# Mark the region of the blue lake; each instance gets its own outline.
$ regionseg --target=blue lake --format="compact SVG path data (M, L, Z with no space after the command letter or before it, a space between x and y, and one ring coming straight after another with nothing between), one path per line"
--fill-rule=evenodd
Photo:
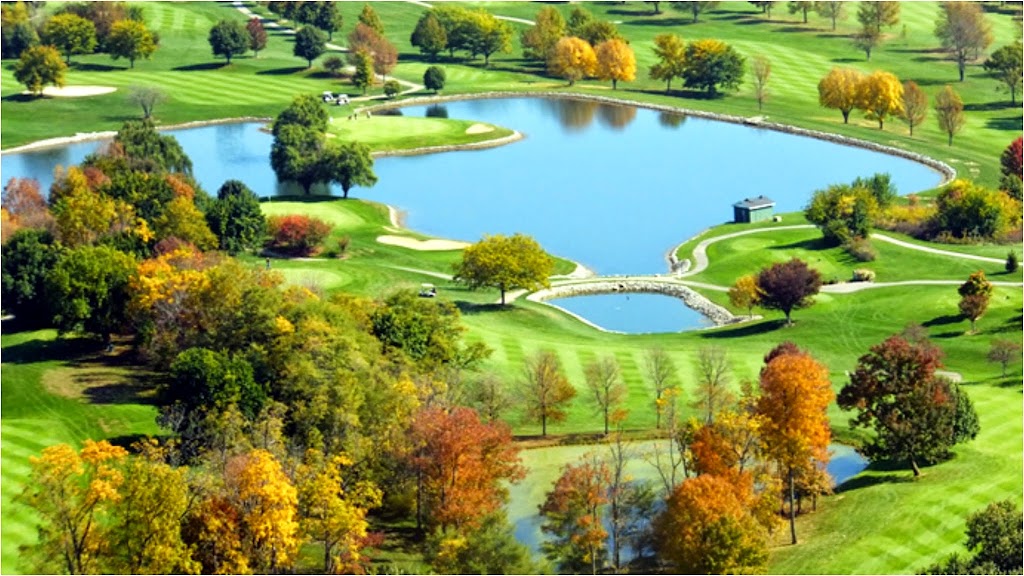
M473 242L484 234L524 232L535 237L548 251L583 263L600 274L636 274L665 272L665 252L706 227L732 219L732 202L762 194L777 200L776 212L800 210L814 190L878 172L889 172L901 194L935 187L942 179L935 170L908 160L858 148L768 130L628 107L558 99L510 98L455 102L442 105L448 117L483 121L517 129L527 138L498 148L410 157L380 158L375 165L380 181L373 189L353 189L353 195L394 205L404 213L406 226L424 233ZM256 123L211 126L172 131L194 162L197 179L211 193L229 178L242 180L263 197L281 192L268 160L271 139ZM48 188L54 165L77 163L100 145L92 141L33 153L2 155L2 177L36 177ZM428 106L405 108L404 115L427 116Z
M548 303L564 309L605 330L627 333L662 332L675 332L710 326L714 325L706 317L685 305L680 299L660 294L632 293L627 294L615 293L552 299Z

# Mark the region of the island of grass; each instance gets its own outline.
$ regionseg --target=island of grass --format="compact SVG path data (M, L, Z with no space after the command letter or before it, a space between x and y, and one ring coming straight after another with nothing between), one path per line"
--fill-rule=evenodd
M375 155L430 153L469 147L476 147L506 143L519 135L511 129L468 120L391 115L356 109L350 115L338 114L333 115L327 131L327 137L345 141L357 141L369 145Z

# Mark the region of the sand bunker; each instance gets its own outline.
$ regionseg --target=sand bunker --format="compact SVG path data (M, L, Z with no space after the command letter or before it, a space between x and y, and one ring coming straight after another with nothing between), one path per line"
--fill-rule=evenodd
M422 251L436 251L455 250L464 248L470 244L459 241L439 239L420 240L410 237L405 236L383 235L376 238L377 242L388 245L392 245Z
M116 91L116 87L96 86L67 86L60 88L52 86L48 86L43 89L43 95L51 97L83 97L99 95L110 93ZM24 92L28 94L31 92Z
M485 125L487 124L476 123L467 128L465 132L467 134L478 134L490 132L494 130L493 126Z

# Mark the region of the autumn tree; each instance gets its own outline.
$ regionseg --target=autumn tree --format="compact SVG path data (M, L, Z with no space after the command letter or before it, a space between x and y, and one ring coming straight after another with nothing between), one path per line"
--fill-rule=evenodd
M127 456L127 451L106 441L85 440L82 449L77 452L66 444L59 444L45 448L40 456L31 456L29 477L19 498L33 509L40 519L37 544L32 545L41 564L37 568L40 572L77 574L100 573L104 571L100 561L103 553L109 544L101 520L120 497L119 490L125 479L119 466Z
M810 202L804 211L805 218L819 227L826 242L833 245L847 245L856 238L867 238L875 218L879 211L879 203L869 187L862 183L856 182L852 185L838 184L814 192Z
M380 35L384 35L384 29L383 22L369 3L365 3L358 17L359 23L363 24L374 30Z
M1000 191L987 188L963 179L956 179L941 189L936 199L937 211L933 218L933 223L938 233L945 233L954 237L974 240L997 238L1016 227L1021 215L1021 205L1019 201Z
M566 35L566 23L560 12L552 7L542 7L534 17L534 25L523 30L520 35L520 40L526 58L547 61L559 40Z
M742 81L745 59L730 45L718 40L706 39L690 42L685 48L685 64L682 76L685 86L705 90L709 97L715 96L719 88L726 89L736 89ZM691 2L690 4L701 4L701 2Z
M552 540L542 543L541 547L547 557L563 572L575 572L588 568L595 575L604 565L607 554L607 534L602 521L602 510L608 502L607 487L610 481L610 473L605 462L593 456L575 464L567 464L540 508L540 513L544 520L542 531L553 536Z
M527 417L534 420L539 419L542 427L542 436L546 436L547 421L556 422L564 421L567 415L566 406L576 395L576 391L566 377L556 352L544 350L527 359L523 371L523 400Z
M994 339L991 344L987 355L987 359L992 362L1000 364L1002 369L1002 378L1007 375L1006 369L1009 363L1020 359L1022 348L1021 343L1005 339Z
M792 544L797 544L795 521L795 479L799 471L827 464L830 435L829 421L826 410L834 397L827 369L804 351L791 351L784 344L768 355L768 360L760 375L761 393L757 403L757 413L764 418L761 428L761 436L767 456L777 462L788 485L789 513Z
M654 391L654 397L656 412L656 428L660 430L662 423L662 414L665 410L664 403L668 400L664 396L665 392L675 381L675 367L665 350L659 347L646 350L644 357L644 372L651 384Z
M994 51L991 55L983 64L983 68L995 78L1004 84L1011 95L1011 106L1016 106L1015 97L1017 90L1021 85L1024 78L1024 47L1018 40L1016 43L1004 46Z
M289 568L294 564L300 544L297 508L297 491L279 462L267 450L254 450L229 460L225 472L225 486L229 501L238 513L242 548L252 569L257 572L268 573Z
M466 284L471 290L488 286L497 287L501 293L501 304L505 305L505 294L507 290L520 289L533 290L550 285L548 280L553 268L553 259L543 251L537 242L530 237L518 233L510 237L502 235L484 236L480 242L468 247L463 251L462 258L454 267L454 281Z
M754 80L755 98L757 99L759 111L763 108L763 104L768 95L767 86L771 71L771 64L769 60L763 56L759 56L754 59L752 69Z
M964 114L964 105L960 96L950 85L946 85L936 96L934 105L939 128L948 135L948 145L952 146L953 136L958 133L966 122Z
M849 68L834 68L818 83L819 103L822 107L840 110L843 116L844 124L848 123L849 114L857 105L858 87L864 79L863 75L857 70Z
M373 56L365 50L359 50L354 53L354 64L355 70L352 79L353 84L357 87L361 89L364 96L367 92L368 88L374 84Z
M806 307L813 304L813 296L818 293L821 285L821 277L817 270L810 268L801 260L794 258L787 262L777 263L761 270L757 276L757 285L761 293L761 304L763 308L783 311L786 316L787 325L792 325L790 314L792 310Z
M636 71L636 60L632 49L625 41L615 38L598 44L595 51L597 60L596 77L602 80L612 80L613 90L617 88L617 81L631 82L635 79Z
M654 53L658 60L649 70L650 79L666 81L666 93L670 92L672 80L677 77L682 77L686 64L686 49L685 44L681 38L673 34L660 34L654 37Z
M908 124L911 137L913 133L914 126L921 125L927 114L928 104L928 100L927 96L914 81L905 81L903 85L902 107L901 114L902 119Z
M993 290L993 286L986 278L984 272L980 270L971 274L967 281L958 288L958 293L961 298L959 305L960 312L971 321L971 333L976 332L976 320L982 316L987 309Z
M654 528L660 557L670 562L679 572L700 574L755 573L764 568L768 558L767 531L750 510L749 486L737 486L731 478L716 475L706 474L685 480L676 487L667 500L664 511L656 518Z
M506 53L510 51L513 32L512 26L508 22L499 19L485 10L477 10L469 14L467 31L468 37L468 49L473 56L479 54L485 56L484 65L489 67L489 57L496 53Z
M498 375L491 372L485 372L472 384L470 395L472 404L476 407L480 415L490 423L494 423L500 420L501 416L518 403L518 399L510 388Z
M604 416L604 435L609 434L609 421L618 408L625 399L628 391L622 380L620 367L614 357L605 357L588 362L584 367L585 382L588 390L591 394L591 399L599 412Z
M213 55L225 57L226 63L230 65L232 56L245 54L250 48L250 36L242 24L233 20L221 20L210 29L208 39Z
M843 0L834 1L820 1L814 2L814 9L821 17L829 19L832 25L832 30L836 31L837 20L842 20L846 18L846 4Z
M927 341L911 344L899 336L894 336L872 347L868 353L860 357L848 384L840 392L836 401L843 410L856 410L856 415L850 422L851 427L872 428L876 436L864 447L864 454L872 461L887 459L908 461L916 478L920 474L919 463L934 461L945 456L954 442L954 420L956 407L949 381L934 374L941 365L941 352Z
M421 409L414 419L411 430L412 457L410 463L417 476L417 519L422 518L428 526L458 529L477 526L484 517L500 509L507 499L506 481L517 482L524 474L517 448L513 446L510 429L503 423L482 423L474 410L463 407L455 407L449 411L436 407Z
M761 295L757 283L757 279L755 275L748 275L738 278L728 292L730 303L736 307L748 309L748 316L752 319L752 308L760 304Z
M29 178L11 178L4 187L0 203L9 220L5 224L2 234L5 242L16 231L22 229L52 230L54 225L53 218L49 211L46 200L40 192L38 180Z
M258 17L252 17L246 24L246 31L249 37L249 47L254 53L254 57L258 57L258 53L267 46L268 36L260 18Z
M696 409L704 422L710 424L719 412L734 401L734 397L729 389L729 376L731 369L727 354L724 349L715 347L704 347L698 350L695 371L697 387L693 394L693 400L690 405Z
M87 54L92 52L97 45L96 30L95 25L90 21L78 15L69 13L62 13L49 18L43 26L41 32L41 36L44 42L59 49L66 56L66 64L70 64L72 54Z
M53 85L57 87L63 87L65 83L65 73L68 67L62 60L58 51L53 46L33 46L22 51L18 61L13 66L15 80L22 84L34 95L41 96L46 85Z
M895 75L881 71L876 71L863 79L857 86L856 95L856 106L865 112L868 119L878 120L879 129L883 129L885 119L889 116L898 115L902 112L903 86Z
M595 75L597 63L596 55L592 47L586 41L576 37L563 37L557 42L547 63L548 72L554 76L565 78L571 87L578 80Z
M957 62L960 82L964 82L965 68L968 60L975 60L986 50L993 40L991 25L985 18L981 5L971 2L947 2L940 5L940 15L936 23L935 34L940 41L943 49L950 53Z
M422 14L418 21L410 38L410 43L419 49L421 53L427 55L431 61L435 60L438 54L445 50L447 43L447 34L435 15L431 9Z

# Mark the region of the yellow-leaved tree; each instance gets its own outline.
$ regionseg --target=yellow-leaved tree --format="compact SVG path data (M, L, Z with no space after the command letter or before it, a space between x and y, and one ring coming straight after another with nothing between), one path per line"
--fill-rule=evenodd
M225 473L225 482L229 500L238 514L241 537L241 546L251 568L258 573L270 573L288 569L294 563L300 543L297 513L297 491L274 456L266 450L254 450L229 460Z
M575 37L563 37L557 42L551 55L548 60L548 72L555 76L565 78L571 87L577 81L587 77L594 76L597 66L597 57L591 45L583 39Z
M875 71L857 84L857 108L863 110L866 114L867 118L877 120L879 124L879 129L883 129L886 117L900 114L903 109L903 85L894 74L882 71Z
M843 116L844 123L848 123L849 114L857 105L857 89L863 78L863 74L854 69L846 68L834 68L818 83L819 103L822 107L840 110Z
M518 233L510 237L500 235L486 236L479 242L465 249L461 261L455 264L454 279L474 289L487 286L496 287L501 291L501 304L505 305L505 292L511 289L524 288L530 290L549 286L548 278L553 270L553 261L533 238Z
M598 44L595 51L597 62L596 75L600 80L612 80L613 90L617 89L617 81L631 82L636 78L636 60L633 50L623 39L614 38Z

